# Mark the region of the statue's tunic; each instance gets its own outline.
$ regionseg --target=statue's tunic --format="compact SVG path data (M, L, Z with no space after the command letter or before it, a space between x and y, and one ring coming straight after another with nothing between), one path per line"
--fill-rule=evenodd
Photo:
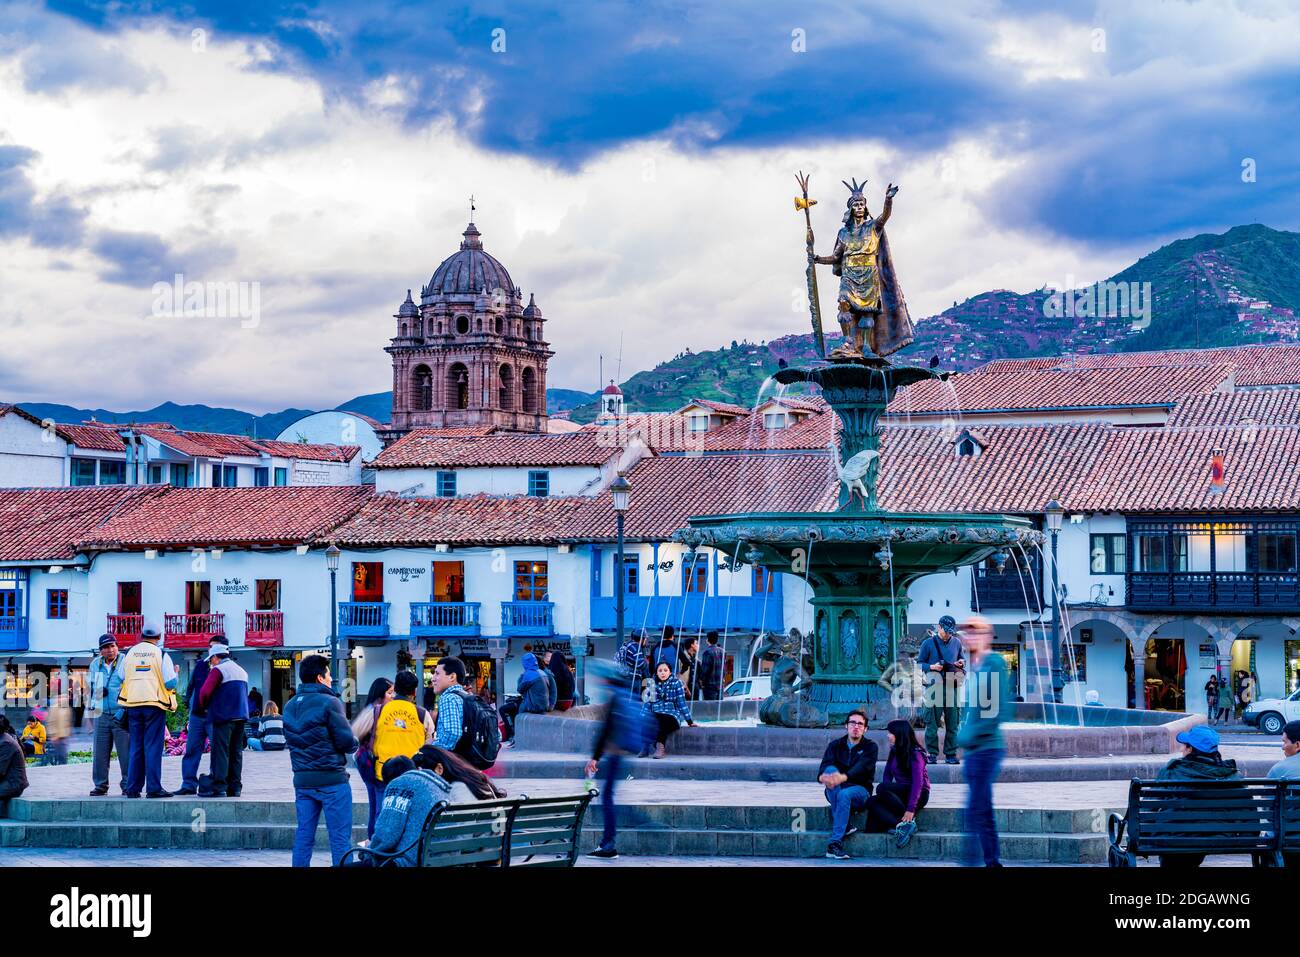
M839 261L835 270L840 277L839 304L840 311L862 312L879 310L881 306L880 278L877 263L880 241L873 217L864 221L861 227L855 229L851 224L842 227L837 236L836 256Z

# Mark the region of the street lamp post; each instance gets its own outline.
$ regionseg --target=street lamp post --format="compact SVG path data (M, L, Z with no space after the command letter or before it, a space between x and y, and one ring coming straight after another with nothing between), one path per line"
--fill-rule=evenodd
M330 576L330 661L332 689L341 695L341 679L338 654L338 635L337 592L336 588L337 572L340 562L341 550L332 542L325 551L326 561Z
M616 566L614 574L616 621L616 648L621 649L625 638L625 584L623 578L624 560L624 518L629 505L631 486L621 471L610 487L616 519L617 546L616 551Z
M1062 702L1064 684L1059 626L1060 599L1058 559L1058 539L1065 511L1058 501L1053 499L1045 507L1046 522L1051 535L1052 597L1052 626L1051 659L1052 699L1057 704Z

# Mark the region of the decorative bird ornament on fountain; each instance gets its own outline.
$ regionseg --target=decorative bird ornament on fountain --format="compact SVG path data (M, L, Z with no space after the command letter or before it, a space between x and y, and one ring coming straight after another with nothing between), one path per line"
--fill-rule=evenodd
M863 509L868 507L869 495L863 480L869 471L874 460L879 457L879 452L873 449L866 449L852 456L848 461L841 464L838 444L832 440L829 447L839 480L845 486L851 502L855 494L861 496Z

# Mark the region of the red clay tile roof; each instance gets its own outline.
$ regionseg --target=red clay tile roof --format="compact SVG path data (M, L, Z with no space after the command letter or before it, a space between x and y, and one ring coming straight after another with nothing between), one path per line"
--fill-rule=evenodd
M1158 366L1077 369L1070 371L1047 368L996 373L980 372L951 376L947 381L927 380L903 389L888 406L890 415L961 413L1047 409L1104 409L1137 406L1170 406L1185 396L1210 392L1231 386L1233 367L1226 365L1168 365Z
M692 398L683 406L677 410L678 414L692 406L700 406L717 412L724 415L740 416L747 415L751 410L745 406L717 401Z
M882 440L880 499L882 507L893 510L1037 513L1054 497L1070 510L1131 513L1153 511L1213 511L1218 512L1300 510L1300 427L1125 428L1102 424L982 426L981 433L989 444L979 456L958 456L941 428L886 428ZM1210 480L1211 454L1216 447L1224 450L1226 479L1224 491L1214 492Z
M1217 393L1201 396L1188 397L1179 401L1166 422L1166 426L1179 427L1234 425L1246 427L1252 422L1257 426L1280 425L1300 425L1300 389L1247 390L1228 394Z
M203 454L215 457L226 456L247 456L256 457L261 454L257 444L253 439L242 436L218 433L190 431L181 432L190 442L207 449Z
M103 486L80 488L50 488L0 489L0 561L70 560L75 556L77 543L118 510L140 500L146 500L158 494L158 489L135 486Z
M125 445L116 428L97 425L65 425L59 424L54 427L57 434L80 449L123 452Z
M1081 355L1050 358L996 360L974 370L974 374L1013 372L1048 369L1060 367L1089 368L1109 368L1198 364L1231 365L1235 371L1235 382L1240 387L1300 384L1300 345L1250 345L1209 349Z
M95 549L193 546L286 545L315 541L346 520L374 495L370 486L264 487L260 488L159 488L86 534L81 540L82 547Z
M693 515L754 511L796 511L829 509L836 496L828 454L772 456L667 456L642 460L627 476L633 489L624 532L632 539L667 539ZM616 522L609 493L596 497L493 497L481 495L442 499L377 496L329 537L344 546L491 545L513 543L552 544L587 541L614 541Z
M265 440L256 440L256 446L274 456L314 461L349 462L360 452L360 446L288 442Z
M501 432L485 435L449 437L436 430L417 429L409 433L382 452L372 463L373 468L485 467L502 467L602 465L620 453L621 449L611 444L609 436L593 431L552 434L514 433Z
M556 544L573 538L567 532L578 514L591 507L591 499L568 497L545 498L528 496L507 498L479 495L456 498L407 498L385 495L375 497L328 537L343 547L426 546L443 543L461 545L493 545L515 543Z

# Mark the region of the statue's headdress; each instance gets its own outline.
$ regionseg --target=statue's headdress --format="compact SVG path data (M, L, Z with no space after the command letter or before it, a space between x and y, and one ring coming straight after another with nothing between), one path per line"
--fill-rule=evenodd
M855 199L862 199L865 205L865 196L863 191L868 182L865 180L860 183L855 178L851 178L852 182L846 181L841 182L850 190L850 194L846 202L846 210L842 221L847 225L850 221L852 217L852 204ZM868 208L866 213L868 221L872 218Z

